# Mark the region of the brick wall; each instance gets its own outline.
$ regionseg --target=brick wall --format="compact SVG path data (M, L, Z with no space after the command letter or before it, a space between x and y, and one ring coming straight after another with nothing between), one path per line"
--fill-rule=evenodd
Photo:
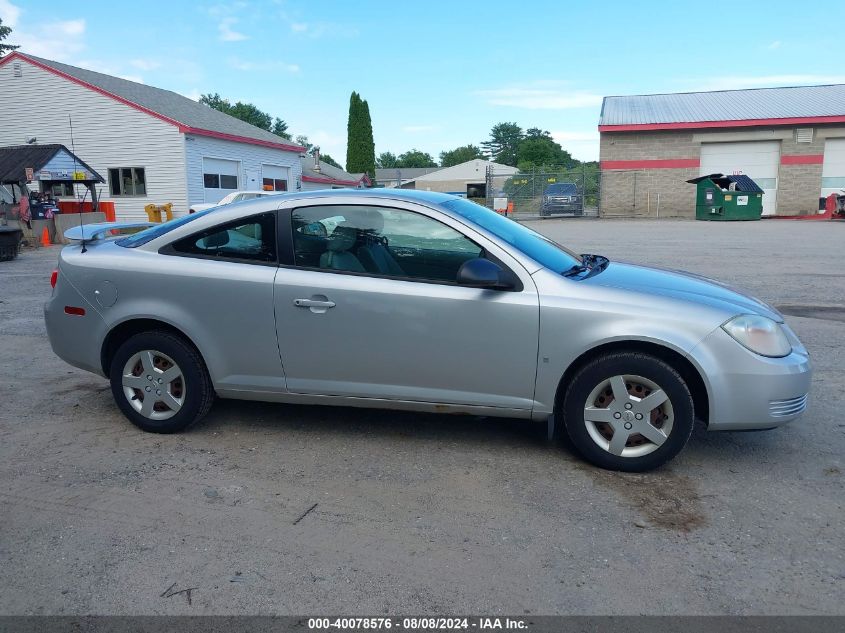
M621 167L617 169L603 169L601 187L601 215L635 215L655 217L659 211L661 217L693 217L695 212L695 187L684 181L698 176L698 167L664 168L652 168L646 169ZM697 159L700 152L700 142L693 141L693 131L656 131L639 133L602 133L600 143L600 160L603 164L609 161L638 161L678 159Z
M716 142L777 140L781 142L781 163L778 169L777 215L813 213L817 210L821 186L822 163L818 157L823 155L826 136L841 136L840 128L816 126L812 143L797 143L795 137L795 128L747 128L633 132L602 132L600 143L600 159L602 163L601 215L656 215L656 198L660 195L660 216L695 217L695 187L684 181L699 176L697 162L669 169L656 163L646 168L629 166L618 161L641 161L699 159L702 142ZM788 158L801 156L815 157L809 162ZM616 168L606 168L607 161Z
M824 135L819 132L825 128L815 129L812 143L796 143L794 131L789 137L782 140L781 151L781 163L778 170L778 187L777 214L782 215L810 214L818 211L822 172L822 162L810 164L784 164L785 157L796 156L816 156L823 155L825 140Z

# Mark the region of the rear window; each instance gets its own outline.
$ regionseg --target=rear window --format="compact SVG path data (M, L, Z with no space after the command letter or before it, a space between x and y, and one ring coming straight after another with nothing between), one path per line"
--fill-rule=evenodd
M129 248L137 247L147 243L173 230L191 222L209 213L212 209L202 211L183 216L150 228L144 230L129 236L115 241L117 245Z

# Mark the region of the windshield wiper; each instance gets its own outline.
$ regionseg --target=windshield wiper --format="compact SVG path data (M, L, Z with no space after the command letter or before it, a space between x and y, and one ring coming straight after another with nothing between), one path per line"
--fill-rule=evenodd
M564 277L573 277L586 272L587 274L584 278L594 275L604 270L609 263L609 259L603 255L585 254L581 254L581 264L574 265L570 268L562 273Z

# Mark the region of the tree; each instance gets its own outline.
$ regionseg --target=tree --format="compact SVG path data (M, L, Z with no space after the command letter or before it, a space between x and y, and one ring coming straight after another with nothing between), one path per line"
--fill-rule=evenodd
M472 144L468 144L449 151L444 151L439 154L441 167L449 167L463 163L471 160L485 158L480 148Z
M517 165L521 170L528 170L534 167L549 166L561 166L568 169L573 167L576 163L570 154L564 150L560 145L549 137L541 136L535 136L522 140L518 146Z
M273 125L270 131L274 134L283 138L290 140L292 135L287 131L288 127L287 123L283 120L277 117L276 117L274 121Z
M343 169L341 165L328 154L320 153L320 160L339 169Z
M367 173L371 181L375 183L375 152L371 119L367 101L362 99L358 93L353 91L350 97L350 101L347 130L348 135L347 148L346 171L350 173Z
M3 26L1 18L0 21L0 57L2 57L6 52L10 52L19 48L17 45L3 44L2 40L6 39L11 33L12 31L11 27Z
M287 131L287 125L285 121L277 117L275 119L268 113L264 112L253 104L238 101L234 105L227 99L222 97L217 93L211 94L202 94L199 102L210 107L289 140L291 135Z
M393 168L397 167L398 161L396 155L390 152L381 152L376 159L376 164L377 168Z
M315 146L311 143L306 135L297 135L294 140L295 143L305 148L305 154L311 154Z
M503 122L493 126L490 135L490 139L481 143L481 145L493 161L512 166L516 166L517 162L518 148L520 143L524 137L523 131L521 127L515 123L511 122Z
M412 149L398 156L396 167L401 168L415 168L436 167L437 165L431 155L416 149Z

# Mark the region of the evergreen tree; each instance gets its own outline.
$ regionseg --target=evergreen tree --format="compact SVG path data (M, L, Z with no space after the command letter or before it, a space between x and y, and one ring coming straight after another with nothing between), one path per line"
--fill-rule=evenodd
M372 181L375 182L375 153L371 119L367 102L361 99L360 95L353 91L350 97L350 102L347 131L348 135L347 144L346 171L350 173L367 173Z

